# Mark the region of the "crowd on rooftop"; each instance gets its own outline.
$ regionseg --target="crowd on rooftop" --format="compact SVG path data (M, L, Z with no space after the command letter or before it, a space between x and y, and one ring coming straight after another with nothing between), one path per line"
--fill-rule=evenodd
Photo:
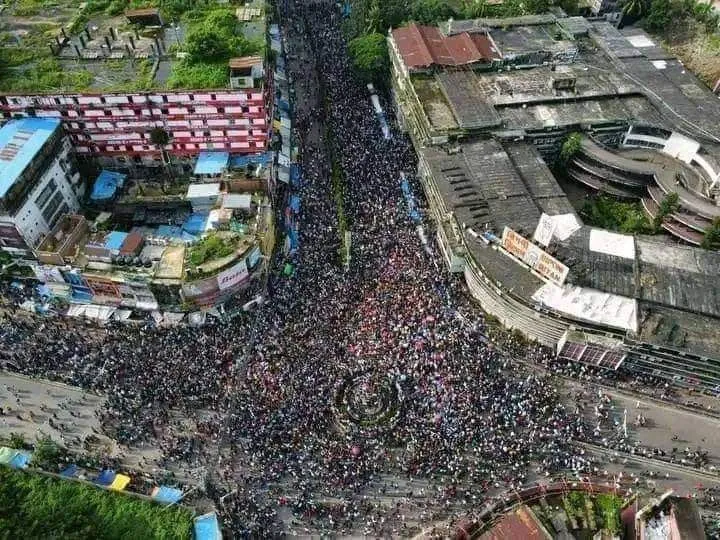
M566 408L551 378L512 361L490 340L478 310L468 302L460 284L439 271L434 256L425 249L400 193L400 172L412 173L416 166L410 144L400 136L384 139L365 88L353 75L334 5L284 0L280 2L290 75L297 95L296 124L303 170L300 250L291 257L295 270L291 278L274 272L269 281L270 302L252 314L200 327L108 324L103 327L64 319L6 315L0 326L0 358L13 370L31 376L49 378L96 391L109 397L100 417L105 431L126 446L159 445L164 455L149 467L207 467L206 486L222 517L224 533L231 537L278 535L285 526L296 534L308 534L308 522L323 530L393 536L404 535L410 522L399 502L417 498L416 510L421 520L436 517L435 507L479 505L483 496L568 469L592 473L594 465L571 440L606 440L608 448L630 449L619 429L613 437ZM341 165L346 185L345 207L352 229L352 261L346 272L338 262L337 204L332 195L331 171L333 159ZM550 351L537 347L521 349L527 358L549 365ZM396 497L389 509L365 496L372 492ZM282 522L284 508L301 518Z

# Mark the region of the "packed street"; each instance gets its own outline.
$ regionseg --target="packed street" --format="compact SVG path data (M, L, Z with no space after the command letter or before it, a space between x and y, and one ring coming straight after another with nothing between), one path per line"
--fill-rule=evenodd
M69 444L84 433L99 431L114 441L126 467L169 471L201 481L221 514L223 531L228 538L321 534L408 537L433 524L472 512L494 494L558 474L603 476L608 452L643 454L640 447L670 452L677 434L678 464L708 467L719 456L702 454L702 444L716 448L716 436L698 437L702 429L687 425L683 417L666 418L662 409L578 387L559 387L553 375L552 352L539 347L524 349L524 360L549 368L542 372L515 361L490 340L481 312L424 248L400 191L401 172L410 175L415 194L423 191L412 175L417 167L410 142L397 133L385 140L365 86L353 77L335 3L281 0L279 10L288 52L288 67L296 92L295 115L304 179L301 189L300 251L291 258L296 272L288 278L274 268L268 284L269 302L254 312L199 328L108 325L102 327L76 321L4 316L0 328L0 360L8 371L77 388L78 397L61 398L48 386L53 411L69 400L78 405L66 433L51 424L48 433ZM331 181L333 163L339 164L345 183L343 206L352 234L352 262L346 271L338 261L338 210ZM22 388L5 377L0 380L0 399L4 405L2 433L20 430L12 416L22 404L34 409L38 425L47 421ZM591 452L573 441L586 442L603 451ZM697 480L690 478L677 484L685 487ZM618 463L604 477L611 481ZM640 428L638 414L648 421Z

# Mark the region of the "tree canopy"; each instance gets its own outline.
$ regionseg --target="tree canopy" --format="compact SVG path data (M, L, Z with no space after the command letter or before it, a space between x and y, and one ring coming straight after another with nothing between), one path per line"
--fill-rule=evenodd
M386 39L384 35L379 33L371 33L351 40L349 44L349 51L355 68L362 77L367 81L381 82L387 72L389 65L389 59Z

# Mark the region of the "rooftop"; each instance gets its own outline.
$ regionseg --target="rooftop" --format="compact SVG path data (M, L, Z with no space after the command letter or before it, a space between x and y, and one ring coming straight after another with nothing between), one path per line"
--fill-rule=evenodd
M16 181L60 124L60 120L47 118L26 118L8 121L0 130L0 197L4 197Z
M636 122L652 126L665 126L703 142L720 142L720 130L716 119L720 117L720 100L696 77L644 32L636 28L620 31L606 22L544 15L509 19L485 19L446 22L438 28L411 26L393 31L401 57L412 72L434 66L433 83L426 77L410 76L435 135L459 129L475 133L501 126L509 130L527 130L581 123L599 123L609 121ZM466 51L480 37L492 45L494 54L455 54L447 43L464 42ZM487 70L492 57L525 66L530 69ZM453 72L442 67L473 63L473 70Z

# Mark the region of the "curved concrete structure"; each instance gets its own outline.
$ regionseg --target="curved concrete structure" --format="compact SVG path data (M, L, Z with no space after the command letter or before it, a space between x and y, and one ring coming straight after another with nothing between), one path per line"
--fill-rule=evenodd
M587 137L583 137L581 150L571 161L568 167L568 176L597 191L623 199L639 199L648 215L654 219L665 196L671 193L678 194L680 209L665 218L662 228L672 235L694 245L701 245L705 231L714 219L720 217L720 209L711 198L703 195L701 191L711 191L710 178L714 172L708 160L698 154L698 150L691 147L688 153L693 153L692 157L684 155L685 160L677 159L666 153L671 144L672 134L665 138L658 136L633 133L631 129L625 140L630 142L631 149L613 152Z

